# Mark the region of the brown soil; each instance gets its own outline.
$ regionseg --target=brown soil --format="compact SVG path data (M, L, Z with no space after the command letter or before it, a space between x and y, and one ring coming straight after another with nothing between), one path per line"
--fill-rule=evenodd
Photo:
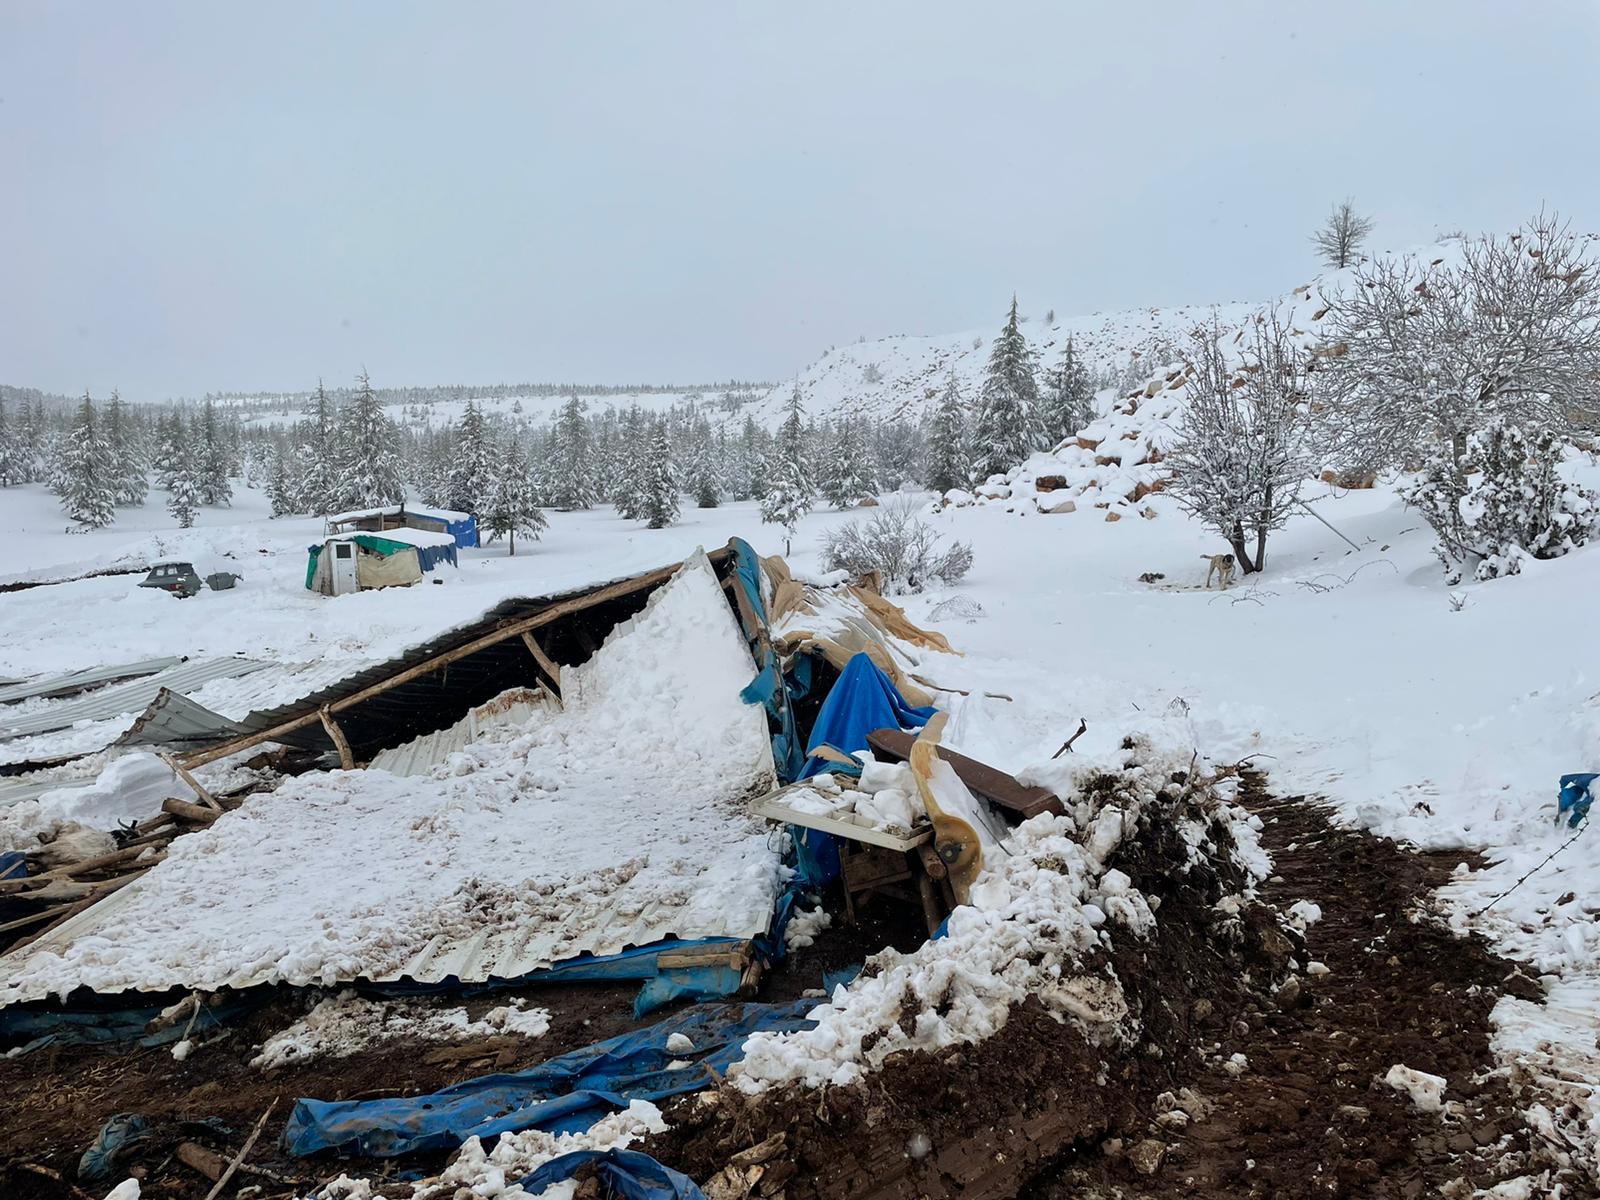
M1304 940L1249 913L1231 960L1205 913L1211 897L1153 877L1166 848L1143 842L1144 864L1122 863L1142 889L1163 895L1159 936L1142 950L1120 950L1113 963L1130 996L1144 998L1145 1043L1107 1060L1031 1004L1016 1010L1004 1031L986 1043L934 1056L902 1056L863 1086L829 1091L787 1090L756 1103L725 1093L715 1108L685 1103L668 1116L676 1127L651 1146L658 1156L705 1182L732 1161L756 1178L752 1197L779 1183L786 1199L948 1196L1066 1200L1079 1197L1398 1197L1460 1195L1551 1164L1540 1158L1503 1078L1491 1076L1488 1014L1500 994L1538 997L1538 985L1475 938L1457 938L1425 913L1433 891L1464 856L1420 856L1383 839L1333 828L1323 811L1302 799L1273 801L1249 778L1242 798L1266 821L1263 838L1278 870L1261 897L1276 909L1309 898L1324 910ZM1397 1063L1444 1076L1459 1108L1443 1115L1421 1112L1381 1079ZM1280 954L1291 951L1298 969L1285 989L1273 989ZM1556 1174L1567 1197L1596 1195L1585 1182ZM926 1158L910 1157L916 1134L932 1143ZM1224 1066L1236 1052L1249 1064L1237 1075ZM1314 959L1329 971L1312 977L1303 969Z

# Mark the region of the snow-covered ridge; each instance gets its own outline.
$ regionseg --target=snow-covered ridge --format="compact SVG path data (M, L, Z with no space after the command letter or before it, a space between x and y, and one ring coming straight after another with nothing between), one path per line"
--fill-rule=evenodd
M992 328L935 336L894 336L830 349L795 377L778 384L741 412L772 428L782 419L783 406L798 385L807 415L813 419L851 417L918 419L935 406L953 372L967 400L975 401L987 365L991 341L1003 323L1003 306L997 306ZM1121 371L1135 354L1142 357L1158 346L1180 342L1192 328L1216 318L1230 327L1242 321L1253 305L1233 301L1219 306L1185 306L1139 309L1062 318L1048 324L1041 319L1029 320L1022 328L1042 367L1054 367L1069 337L1090 372Z

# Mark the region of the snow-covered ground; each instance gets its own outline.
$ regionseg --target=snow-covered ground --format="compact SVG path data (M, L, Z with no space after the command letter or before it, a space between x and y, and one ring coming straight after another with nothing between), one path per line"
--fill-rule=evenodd
M1147 498L1158 519L1107 522L1097 509L1047 516L1024 504L949 508L930 519L975 548L975 568L959 588L909 599L911 618L941 629L968 657L941 667L941 682L1013 698L975 697L957 707L946 740L1011 770L1047 759L1085 715L1090 727L1077 750L1096 754L1153 717L1187 721L1197 746L1220 762L1255 754L1278 791L1325 795L1347 820L1433 848L1482 849L1495 865L1459 875L1447 896L1459 925L1485 930L1505 950L1531 959L1560 995L1590 994L1600 976L1600 926L1595 922L1600 850L1585 836L1485 914L1470 917L1569 836L1551 823L1558 775L1600 767L1600 696L1591 611L1600 587L1600 548L1592 546L1509 579L1446 588L1424 522L1386 486L1342 493L1317 484L1306 497L1359 551L1310 516L1296 519L1268 545L1268 572L1222 593L1204 590L1204 555L1227 549L1158 494ZM619 520L611 510L552 515L549 533L513 560L499 546L466 553L445 583L331 599L304 590L304 549L319 530L315 521L265 521L259 494L241 488L233 511L204 511L199 528L179 535L155 504L94 535L66 536L53 501L35 488L0 491L0 512L22 535L21 567L96 566L155 546L248 559L241 589L181 601L134 589L132 578L105 578L0 595L0 676L31 674L167 654L247 654L286 663L374 659L415 643L512 595L540 594L657 565L739 534L767 553L781 549L781 530L760 525L751 505L684 510L682 524L657 532ZM1570 1044L1592 1056L1593 1027L1573 1003L1541 1011L1504 1004L1506 1048ZM817 571L821 534L851 515L821 512L803 520L791 560L800 571ZM981 607L981 615L940 623L931 616L952 594Z

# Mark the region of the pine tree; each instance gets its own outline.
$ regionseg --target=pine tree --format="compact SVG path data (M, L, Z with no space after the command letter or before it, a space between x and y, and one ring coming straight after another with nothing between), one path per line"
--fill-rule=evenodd
M671 459L671 448L667 420L663 418L654 423L640 481L641 512L638 517L647 521L649 529L660 529L672 524L678 517L680 501L678 480Z
M1014 296L1005 327L992 346L987 374L982 389L973 439L977 474L980 479L1006 472L1021 463L1041 442L1036 423L1037 384L1034 368L1034 353L1019 328L1018 303Z
M282 445L272 447L270 473L268 479L268 493L271 504L271 516L275 518L292 514L297 511L296 500L288 465L289 453Z
M475 514L480 513L497 478L494 464L491 460L492 449L481 410L470 399L466 405L460 425L455 432L452 464L448 475L445 508Z
M686 484L698 508L716 508L720 502L720 486L718 476L718 467L721 460L709 423L704 417L700 417L694 424Z
M170 491L176 478L187 471L188 445L183 423L176 411L170 411L159 420L157 428L157 445L155 455L155 471L157 484L160 488Z
M207 397L204 403L196 436L193 440L193 452L196 457L194 468L198 495L201 503L207 505L230 504L232 495L230 454L211 399Z
M501 448L495 476L487 495L486 509L483 518L492 542L502 536L509 536L509 555L515 556L515 540L519 532L537 538L549 523L538 504L538 499L525 454L518 440L513 434Z
M23 464L24 449L21 439L8 423L3 394L0 396L0 487L6 487L25 481L26 475Z
M835 426L825 460L828 464L821 486L824 498L836 509L852 507L865 496L873 495L878 490L869 445L869 430L864 421L845 419Z
M652 451L653 425L635 403L616 426L610 468L613 474L610 497L620 517L627 520L646 519L644 496L644 478Z
M120 505L142 505L148 492L148 485L145 471L143 448L117 392L113 390L106 412L107 435L112 461L112 483L115 502Z
M316 393L307 414L310 420L299 425L304 437L300 453L301 462L298 510L326 516L337 509L338 471L340 460L337 411L319 378Z
M587 509L593 505L595 497L591 435L582 399L572 394L564 406L556 426L549 464L549 483L552 502L563 510Z
M69 517L78 524L80 532L112 524L115 515L110 466L111 452L87 390L79 407L77 419L64 445L62 457L63 505Z
M773 451L763 472L766 482L760 505L761 520L765 523L782 524L786 530L785 554L792 553L792 540L801 518L810 511L815 499L815 489L805 457L804 415L797 385L788 404L786 417L779 430Z
M340 507L347 509L364 509L395 504L405 500L405 491L397 430L378 402L367 373L363 371L357 378L357 393L341 413L341 439L337 491Z
M194 525L195 511L199 502L199 489L191 474L185 470L175 475L169 488L168 511L176 520L180 528L188 529Z
M1069 335L1060 363L1047 373L1047 391L1040 404L1045 444L1050 447L1077 433L1094 420L1094 388L1088 372L1075 350L1073 340Z
M953 371L949 375L944 393L934 412L929 432L930 462L928 486L941 495L953 489L965 489L971 485L971 463L968 439L966 407Z

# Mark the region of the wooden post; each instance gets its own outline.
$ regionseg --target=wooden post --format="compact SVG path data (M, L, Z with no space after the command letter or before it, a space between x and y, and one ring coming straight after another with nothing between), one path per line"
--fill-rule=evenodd
M355 762L351 748L342 730L334 718L329 705L323 705L319 711L319 715L324 728L338 750L341 767L346 770L354 770Z
M561 689L561 667L552 660L529 631L525 631L520 635L526 646L538 665L546 674L554 686L555 691L559 694Z
M223 811L223 807L197 780L190 771L170 756L164 754L160 756L174 771L196 794L203 804L219 813Z

